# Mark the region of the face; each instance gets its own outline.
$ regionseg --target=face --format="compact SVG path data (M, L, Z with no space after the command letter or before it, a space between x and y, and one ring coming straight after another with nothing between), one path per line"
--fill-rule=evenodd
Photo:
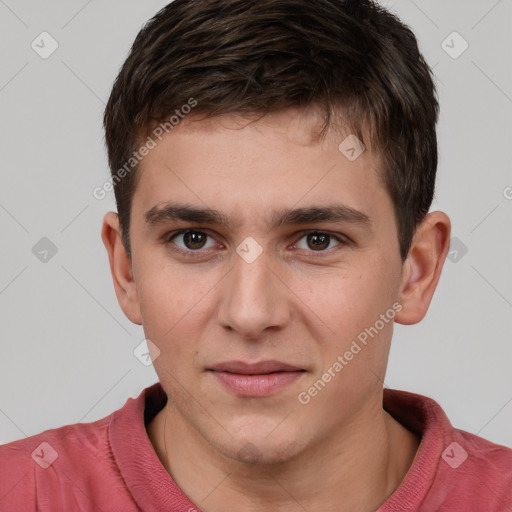
M168 396L170 409L178 420L221 454L233 459L272 462L287 461L340 431L340 427L366 420L379 403L402 276L397 231L392 202L379 177L379 159L368 149L352 162L338 147L347 135L330 132L322 142L312 140L311 133L320 120L315 113L291 110L250 122L234 115L182 124L167 135L143 160L131 210L132 267L139 311L146 337L161 351L153 365Z

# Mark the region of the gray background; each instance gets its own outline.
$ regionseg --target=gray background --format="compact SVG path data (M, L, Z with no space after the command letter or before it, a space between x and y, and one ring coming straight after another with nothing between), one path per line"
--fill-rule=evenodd
M112 191L102 200L95 199L91 191L109 178L100 119L114 79L141 25L168 2L161 0L58 1L0 0L1 65L0 69L1 149L0 230L1 234L0 275L1 354L0 359L0 444L70 423L95 421L109 414L158 379L152 367L145 367L132 353L144 338L142 328L127 321L117 303L99 228L105 211L115 209ZM439 126L440 156L438 187L433 209L443 209L452 219L455 240L427 318L415 327L397 325L385 385L431 396L441 404L455 426L512 447L512 228L512 136L511 0L453 1L450 0L383 2L414 29L426 58L436 73L442 111ZM58 42L58 49L45 60L30 47L33 40L41 52L51 50L51 41L38 36L45 30ZM58 250L54 256L48 243L47 237ZM470 45L463 54L464 42L455 31Z

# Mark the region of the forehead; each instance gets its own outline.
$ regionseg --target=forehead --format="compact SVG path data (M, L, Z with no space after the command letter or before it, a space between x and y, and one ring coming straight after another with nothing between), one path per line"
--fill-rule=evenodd
M219 204L228 209L235 205L260 216L275 217L277 204L289 209L293 206L302 207L315 204L344 204L347 208L362 211L372 194L381 196L384 191L380 178L379 160L369 148L358 147L356 137L347 130L335 125L320 138L319 133L323 124L323 117L314 110L289 109L258 118L236 114L207 118L197 116L187 118L162 138L140 164L140 174L134 200L141 205L139 215L170 201L191 204L207 209ZM272 212L262 208L266 201L272 208ZM354 151L362 154L352 160ZM347 148L347 136L349 153L343 153Z

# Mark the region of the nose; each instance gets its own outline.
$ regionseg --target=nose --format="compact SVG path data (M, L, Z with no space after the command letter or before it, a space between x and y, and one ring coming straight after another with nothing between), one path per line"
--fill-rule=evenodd
M271 259L264 250L255 261L249 262L235 254L234 267L228 274L223 284L221 303L218 310L218 320L220 325L225 328L236 332L245 339L257 339L267 330L275 330L284 327L290 320L290 311L289 290L285 284L283 278L272 264Z

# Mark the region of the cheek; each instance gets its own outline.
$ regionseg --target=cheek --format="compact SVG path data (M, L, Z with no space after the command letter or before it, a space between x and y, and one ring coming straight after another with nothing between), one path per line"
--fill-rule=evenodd
M371 326L392 306L394 298L393 290L396 285L390 277L389 271L384 272L381 265L375 265L361 264L359 268L343 269L332 269L327 273L305 276L304 274L289 287L295 291L299 300L296 305L303 310L304 318L309 318L310 324L319 326L318 332L324 332L323 338L331 338L336 346L342 347L367 328Z
M190 343L179 343L183 340L189 340L203 323L202 317L205 310L204 306L208 301L209 291L216 282L205 275L191 275L174 266L150 266L146 272L141 273L141 277L137 284L145 334L147 338L154 340L162 351L172 344L173 350L180 351L183 345L190 346Z

